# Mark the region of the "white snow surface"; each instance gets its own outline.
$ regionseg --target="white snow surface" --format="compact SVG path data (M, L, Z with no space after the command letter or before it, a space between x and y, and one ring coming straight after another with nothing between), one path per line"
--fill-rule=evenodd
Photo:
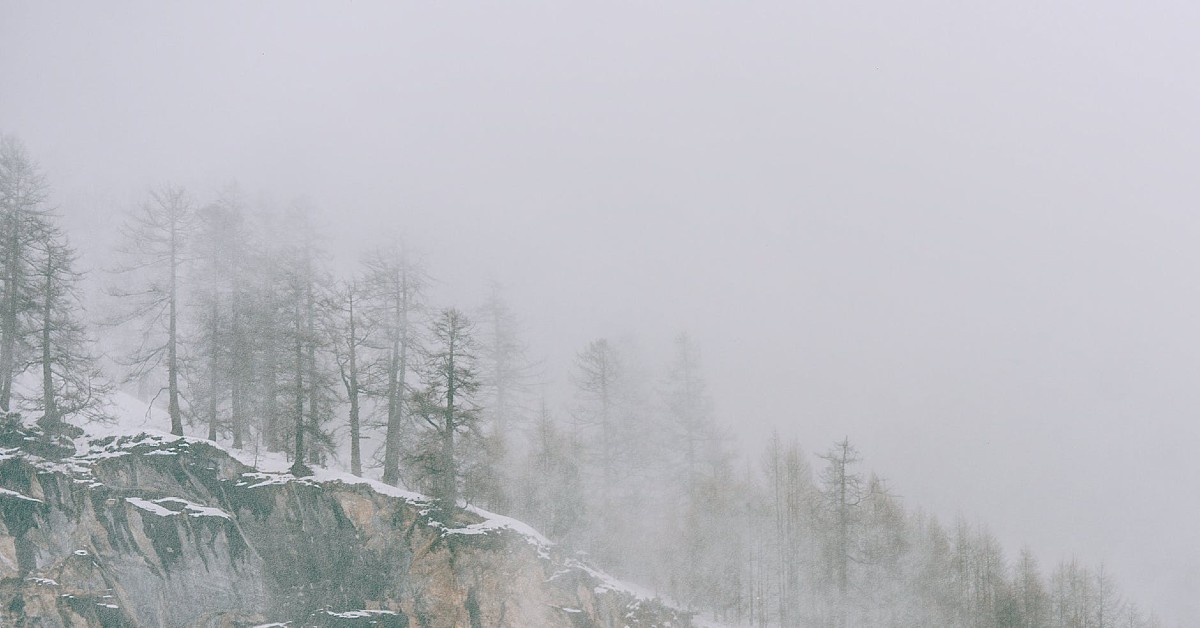
M192 517L217 517L227 519L233 519L229 514L218 508L199 505L177 497L170 497L149 501L135 497L130 497L125 500L136 507L156 515L165 517L183 514ZM178 510L165 507L164 504L172 504L181 508Z
M0 496L13 497L22 500L39 503L43 503L42 500L37 499L9 489L0 488Z
M193 436L175 436L161 430L170 424L169 418L163 410L155 408L125 392L116 392L104 409L114 421L84 424L85 435L76 440L77 451L86 452L64 463L71 468L61 470L86 473L86 464L100 459L132 455L132 449L140 445L161 446L175 442L200 443L216 446L238 461L257 470L243 474L238 483L251 488L293 482L320 484L339 482L349 485L364 485L380 494L404 500L416 506L429 507L433 501L425 495L389 485L372 478L356 476L338 467L313 466L314 476L298 478L290 473L291 461L282 453L251 449L235 449L226 442L215 442ZM461 504L470 512L482 518L481 522L462 527L451 527L435 522L445 534L468 535L485 534L507 529L519 534L539 550L539 555L549 559L548 548L554 545L534 528L520 521L473 506ZM147 512L162 516L171 516L182 512L191 516L212 516L230 518L229 514L219 509L190 503L177 497L153 500L126 498L131 504ZM140 455L172 455L171 450L157 449ZM183 505L182 511L166 507L167 501ZM109 437L120 439L100 445L94 441Z
M136 497L130 497L125 500L132 505L142 510L158 516L167 517L177 514L177 513L152 502Z
M554 544L543 536L537 530L525 523L512 518L487 511L472 505L465 505L467 510L483 518L483 522L470 525L464 528L447 529L447 533L464 534L485 534L489 531L499 529L511 529L525 536L531 544L548 547Z
M380 610L359 610L340 612L335 612L327 610L324 612L329 616L346 619L366 618L383 615L396 615L394 611Z

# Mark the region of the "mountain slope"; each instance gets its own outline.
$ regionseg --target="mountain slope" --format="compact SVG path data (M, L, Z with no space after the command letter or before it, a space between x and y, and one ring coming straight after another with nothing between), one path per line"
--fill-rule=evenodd
M150 433L77 439L73 444L26 426L9 424L0 440L0 623L5 625L202 626L252 626L274 621L307 626L689 626L690 617L626 588L560 551L524 524L476 510L445 511L421 496L332 472L301 480L284 472L256 469L209 442Z

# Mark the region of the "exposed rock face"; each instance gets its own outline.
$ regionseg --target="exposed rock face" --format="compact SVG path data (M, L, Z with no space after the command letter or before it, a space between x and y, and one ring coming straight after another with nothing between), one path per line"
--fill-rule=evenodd
M260 473L207 442L141 435L93 441L88 452L50 460L25 447L2 450L0 469L0 625L61 626L248 626L281 621L293 626L548 627L690 626L688 615L639 597L598 573L563 555L519 524L464 511L445 512L427 501L373 484L295 478L287 474Z

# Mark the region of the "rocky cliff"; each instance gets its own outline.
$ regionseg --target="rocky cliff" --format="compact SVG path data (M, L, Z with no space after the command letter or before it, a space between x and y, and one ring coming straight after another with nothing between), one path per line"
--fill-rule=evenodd
M424 498L372 482L326 472L304 479L256 468L208 442L147 434L88 439L50 438L34 429L8 426L0 441L0 625L55 626L302 626L527 627L691 626L690 617L637 593L564 554L524 524L476 510L443 510Z

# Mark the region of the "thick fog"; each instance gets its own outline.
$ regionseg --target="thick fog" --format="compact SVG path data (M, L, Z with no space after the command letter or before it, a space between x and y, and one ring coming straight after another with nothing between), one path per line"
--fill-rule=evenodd
M1195 67L1200 9L1190 3L510 3L5 3L0 6L0 131L19 136L47 174L53 196L90 268L104 268L122 213L137 205L151 186L176 182L203 200L233 180L251 197L312 205L338 264L353 265L364 250L398 238L422 253L437 283L431 300L467 308L482 302L492 281L503 284L542 369L550 399L569 398L567 372L580 349L596 337L631 338L653 364L666 358L673 335L688 330L701 349L718 419L734 431L740 450L758 453L774 427L818 453L847 435L908 506L986 523L1010 552L1028 542L1047 565L1072 555L1112 569L1132 598L1183 626L1200 622L1200 499L1200 245L1200 88Z

